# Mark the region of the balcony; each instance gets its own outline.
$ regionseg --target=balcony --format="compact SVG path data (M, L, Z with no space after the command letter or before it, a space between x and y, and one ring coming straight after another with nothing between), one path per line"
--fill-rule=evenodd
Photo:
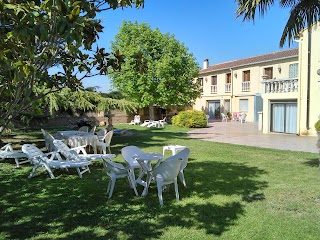
M245 81L247 82L242 82L242 92L249 92L250 90L250 81Z
M294 92L298 92L298 79L296 78L294 78L289 79L285 79L273 80L275 79L263 81L263 89L264 93L283 93Z
M217 93L217 85L211 85L211 93Z
M225 93L227 93L231 92L231 83L226 83L225 86Z

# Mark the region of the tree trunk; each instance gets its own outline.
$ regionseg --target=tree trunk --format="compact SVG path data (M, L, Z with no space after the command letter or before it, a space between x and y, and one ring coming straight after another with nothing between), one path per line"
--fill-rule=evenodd
M149 116L150 120L155 120L154 113L154 108L153 103L149 105Z

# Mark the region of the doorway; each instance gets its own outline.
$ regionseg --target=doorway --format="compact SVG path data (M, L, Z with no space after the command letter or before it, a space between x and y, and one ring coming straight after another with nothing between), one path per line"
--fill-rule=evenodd
M274 102L272 103L271 104L271 132L285 133L292 134L296 134L297 132L297 103L295 102Z
M209 119L216 119L220 118L220 102L219 100L217 101L208 101L208 111Z

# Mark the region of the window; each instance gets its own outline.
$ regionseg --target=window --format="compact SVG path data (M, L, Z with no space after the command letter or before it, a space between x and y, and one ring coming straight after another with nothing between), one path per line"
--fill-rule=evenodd
M298 76L298 63L294 63L296 64L290 64L289 67L289 78L297 78Z
M227 73L226 76L226 83L231 83L231 73Z
M203 78L198 78L198 83L201 85L199 86L203 86Z
M248 71L243 71L243 82L249 82L250 80L250 70L246 70Z
M273 68L271 67L267 67L269 68L265 68L264 71L264 75L268 76L265 78L267 79L273 79Z
M211 76L211 85L217 85L217 76Z
M248 99L240 99L239 103L240 107L240 112L248 112Z

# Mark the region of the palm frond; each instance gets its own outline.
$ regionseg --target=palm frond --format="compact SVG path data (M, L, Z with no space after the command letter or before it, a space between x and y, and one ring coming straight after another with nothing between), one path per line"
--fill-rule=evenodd
M238 18L242 16L243 17L243 21L249 21L252 20L253 22L256 14L256 10L258 9L259 13L260 16L264 16L265 12L274 4L274 0L237 0L235 1L239 7L238 8L236 11L237 16L236 17Z
M289 18L283 31L280 41L280 47L283 47L286 41L288 41L289 47L292 42L292 41L300 32L306 28L310 28L314 23L320 20L320 1L318 0L312 0L310 1L300 1L299 3L292 7Z

